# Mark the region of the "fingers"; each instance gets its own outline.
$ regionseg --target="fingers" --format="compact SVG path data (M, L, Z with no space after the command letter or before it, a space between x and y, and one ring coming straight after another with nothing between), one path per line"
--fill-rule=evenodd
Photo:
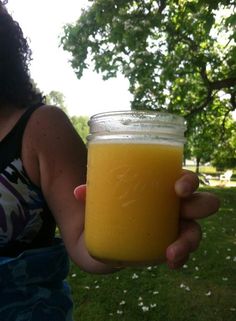
M185 219L198 219L206 217L214 213L218 210L220 206L220 202L219 198L215 195L210 193L204 192L199 193L197 192L192 194L189 198L185 199L181 202L181 207L180 209L181 217Z
M214 195L210 193L202 192L204 193L196 193L197 187L198 189L199 183L198 176L194 173L187 170L183 170L183 174L180 179L176 182L175 187L176 192L178 196L182 199L181 204L181 217L187 219L197 219L206 217L214 213L219 209L220 203L219 199Z
M81 186L77 186L74 190L74 195L76 199L80 201L85 202L86 196L86 185L79 185Z
M195 191L196 191L199 185L199 181L198 176L194 173L190 171L186 170L183 170L183 174L180 178L176 183L175 186L175 190L178 196L182 198L184 198L188 197Z
M199 224L194 221L182 221L180 224L180 234L178 239L172 244L167 248L166 254L167 262L168 266L172 269L175 269L180 267L188 260L189 254L197 249L200 243L202 234L201 231Z

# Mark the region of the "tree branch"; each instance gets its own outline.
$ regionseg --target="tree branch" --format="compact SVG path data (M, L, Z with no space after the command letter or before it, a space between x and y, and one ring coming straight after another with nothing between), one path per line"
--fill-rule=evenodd
M236 111L236 91L235 91L231 93L230 104L231 102L233 112L235 109Z
M194 115L202 111L213 99L212 95L212 91L210 90L209 89L208 94L205 99L201 104L201 105L195 108L192 108L186 117L186 119L192 118Z
M202 66L200 71L200 75L201 75L203 81L210 90L219 90L224 88L228 88L236 85L236 77L230 77L225 79L219 80L213 82L208 79L206 69L206 63L204 62L202 62ZM199 52L199 48L196 42L192 39L185 35L181 35L179 34L180 39L184 42L188 44L192 51Z
M158 11L161 15L166 6L166 0L162 0L158 2L160 3Z
M209 90L210 88L210 82L207 75L206 68L206 63L203 63L201 68L200 73L201 76L203 81L207 87Z
M222 80L218 80L213 82L209 82L209 86L211 90L219 90L224 88L228 88L236 85L236 77L229 77L231 78L227 78Z

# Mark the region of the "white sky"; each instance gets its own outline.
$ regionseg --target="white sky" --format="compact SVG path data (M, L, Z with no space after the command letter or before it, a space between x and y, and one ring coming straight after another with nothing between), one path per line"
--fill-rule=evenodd
M121 76L114 79L103 81L101 76L91 70L86 71L81 79L78 80L69 62L69 54L59 47L59 36L62 35L62 27L67 23L76 21L80 15L81 9L89 5L89 0L8 0L7 9L19 23L23 31L25 36L29 39L29 43L33 53L32 60L30 68L32 77L44 94L48 94L52 90L60 91L64 94L67 107L70 115L90 115L100 112L112 110L119 110L130 109L130 103L132 97L128 90L128 81ZM233 116L236 118L236 111Z
M69 62L69 54L59 47L59 37L62 33L62 27L67 23L76 21L80 15L81 9L85 7L89 4L89 0L9 0L7 8L14 18L20 24L25 36L29 39L29 43L33 53L30 69L32 77L40 89L46 94L53 90L59 91L63 93L65 97L68 110L70 115L90 115L100 112L112 110L119 110L130 109L131 94L128 91L128 81L121 76L116 79L112 79L107 81L103 81L101 76L91 70L85 72L81 80L78 80Z

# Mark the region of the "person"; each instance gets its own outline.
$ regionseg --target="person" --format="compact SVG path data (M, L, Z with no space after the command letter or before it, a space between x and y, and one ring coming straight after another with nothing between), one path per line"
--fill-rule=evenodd
M72 301L69 288L64 280L68 273L69 256L79 268L91 273L110 273L116 271L115 268L95 260L88 254L83 238L87 152L84 143L73 127L69 119L58 107L46 105L43 96L32 84L29 73L29 65L31 54L28 44L19 25L5 9L6 2L0 2L0 290L0 320L45 320L72 320ZM181 200L181 227L178 239L166 251L166 263L173 269L181 267L188 258L189 254L197 249L201 238L200 227L196 220L217 212L220 202L213 194L196 192L198 185L197 175L184 170L181 178L176 182L175 189ZM61 238L54 237L56 226L58 226Z

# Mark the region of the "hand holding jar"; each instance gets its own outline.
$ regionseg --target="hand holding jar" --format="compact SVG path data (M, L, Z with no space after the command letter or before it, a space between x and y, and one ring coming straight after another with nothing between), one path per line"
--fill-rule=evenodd
M194 174L181 171L185 127L184 120L180 117L166 113L144 112L118 112L95 115L90 121L90 130L88 168L87 191L85 222L85 242L90 255L96 259L116 266L140 266L160 263L167 260L170 267L175 268L184 263L189 253L197 248L200 238L200 228L192 219L207 215L217 210L220 202L211 194L192 194L198 185L197 178ZM205 204L198 213L200 203ZM208 199L206 205L203 201Z

